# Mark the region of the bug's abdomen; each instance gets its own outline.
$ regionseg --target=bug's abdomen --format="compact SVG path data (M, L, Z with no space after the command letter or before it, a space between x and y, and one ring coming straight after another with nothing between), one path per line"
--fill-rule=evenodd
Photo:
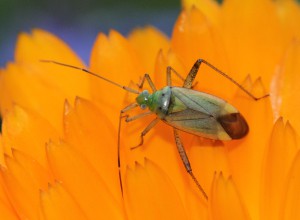
M232 113L230 114L222 115L217 118L218 122L222 125L223 128L232 139L239 139L243 137L248 134L249 129L248 125L246 121L243 116L239 113Z

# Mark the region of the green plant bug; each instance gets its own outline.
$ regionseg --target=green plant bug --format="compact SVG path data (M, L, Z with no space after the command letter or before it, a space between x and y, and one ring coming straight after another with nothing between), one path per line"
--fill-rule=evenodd
M161 120L173 128L176 146L185 168L188 173L191 177L206 200L209 198L193 173L191 165L178 132L179 130L185 132L198 136L216 140L226 141L236 139L240 139L247 135L249 128L245 119L235 107L218 97L199 91L193 90L192 86L201 64L203 63L232 82L234 84L255 100L258 100L268 96L268 94L257 98L228 75L203 59L198 59L194 64L186 78L184 78L171 67L167 67L167 86L159 90L157 90L149 75L145 74L140 83L138 88L142 88L145 81L148 83L152 91L152 94L147 90L140 92L129 87L119 84L86 69L66 64L51 60L41 60L41 62L48 62L83 71L90 74L132 93L137 94L135 102L120 110L118 138L118 166L120 171L120 124L123 117L127 123L151 114L155 114L156 118L149 123L141 133L141 141L137 147L142 145L144 136ZM172 72L178 76L184 82L182 87L171 86L171 76ZM131 117L123 114L137 107L149 110L145 112ZM121 187L122 190L122 184L121 175L119 172Z

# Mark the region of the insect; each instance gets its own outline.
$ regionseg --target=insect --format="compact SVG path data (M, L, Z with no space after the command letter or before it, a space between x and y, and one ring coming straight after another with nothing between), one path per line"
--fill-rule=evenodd
M210 63L202 59L198 59L193 66L185 79L171 67L167 67L167 84L164 88L157 90L149 75L145 74L138 87L142 88L146 80L152 90L152 94L147 90L140 92L129 87L124 86L83 68L78 67L50 60L40 60L43 62L48 62L80 70L97 77L129 92L137 94L135 102L129 105L120 111L120 123L124 113L134 108L139 107L144 110L148 109L148 111L131 117L125 114L125 121L127 122L139 119L150 114L155 114L156 118L150 122L142 132L140 136L141 140L138 146L143 145L144 137L160 120L173 127L174 136L177 149L187 172L191 177L206 200L208 196L193 173L191 165L178 132L179 130L185 132L198 136L216 140L226 141L234 139L240 139L247 135L249 128L247 122L237 109L223 99L203 92L197 91L192 89L193 84L201 64L205 64L209 67L229 80L252 98L258 100L268 96L268 94L257 98L228 75L214 66ZM184 82L182 87L171 86L171 73L175 74ZM119 124L118 141L118 165L120 171L120 126ZM121 176L119 173L121 185L122 189L122 183Z

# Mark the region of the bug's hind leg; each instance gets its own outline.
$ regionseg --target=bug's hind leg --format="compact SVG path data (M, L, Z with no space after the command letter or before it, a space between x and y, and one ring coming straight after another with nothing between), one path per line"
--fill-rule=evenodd
M208 199L208 197L206 193L195 176L194 175L192 171L192 169L188 158L182 142L181 141L180 136L179 138L178 130L174 128L173 131L174 131L174 135L177 148L180 156L184 165L186 170L193 180L202 194L207 201Z
M186 88L190 89L193 85L193 83L197 75L199 69L202 62L201 58L200 60L199 58L194 64L189 73L184 81L183 87Z
M168 66L167 69L167 84L168 86L172 86L172 78L171 76L173 72L180 80L184 82L185 80L186 79L173 68L174 67ZM198 82L196 82L190 87L192 88L196 86Z
M193 84L193 82L197 74L201 64L203 63L204 64L233 83L234 84L249 96L254 100L256 100L256 101L269 96L269 94L264 95L260 97L258 97L254 96L251 92L246 89L240 84L227 74L214 66L214 65L202 59L198 59L194 64L184 82L183 87L186 88L191 88Z

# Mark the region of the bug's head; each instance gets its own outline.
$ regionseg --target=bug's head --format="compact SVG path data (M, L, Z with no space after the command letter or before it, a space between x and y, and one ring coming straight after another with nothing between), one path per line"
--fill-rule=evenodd
M145 90L143 91L137 96L136 101L139 105L141 108L142 109L146 109L148 106L148 102L150 94L148 90Z

